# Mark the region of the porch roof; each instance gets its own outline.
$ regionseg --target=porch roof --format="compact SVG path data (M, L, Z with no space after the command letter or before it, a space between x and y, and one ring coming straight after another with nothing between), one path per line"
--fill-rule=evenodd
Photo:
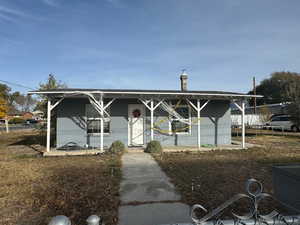
M189 91L173 90L152 90L130 89L92 89L70 88L66 88L64 89L38 90L34 91L30 91L29 94L40 94L45 95L56 98L72 96L73 97L83 97L82 94L86 93L93 94L97 94L101 95L105 98L175 98L180 96L192 99L225 99L229 99L227 100L236 99L243 99L256 97L259 98L264 96L258 95L250 95L242 93L231 92L217 91L197 91L193 90Z

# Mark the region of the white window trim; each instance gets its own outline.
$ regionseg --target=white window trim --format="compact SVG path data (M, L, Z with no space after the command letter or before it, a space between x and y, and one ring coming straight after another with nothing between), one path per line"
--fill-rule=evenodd
M189 117L190 118L184 120L187 120L189 123L189 131L187 132L172 132L172 122L173 120L178 121L180 120L176 119L173 119L171 115L169 115L169 135L174 135L172 134L179 135L191 135L192 133L192 127L191 120L192 122L191 113L191 107L189 105L185 104L186 105L181 105L178 107L187 107L189 112L188 111ZM173 107L177 106L170 103L171 106Z
M101 118L99 117L88 117L87 114L87 109L86 111L87 105L92 105L90 104L86 104L85 112L86 120L86 124L87 124L89 120L99 120L99 122ZM86 126L86 132L87 136L100 136L101 134L100 132L88 133L88 126ZM105 132L102 134L106 136L111 134L111 123L109 126L109 132ZM104 122L111 122L111 119L109 118L104 118ZM110 108L109 106L107 110L110 110Z

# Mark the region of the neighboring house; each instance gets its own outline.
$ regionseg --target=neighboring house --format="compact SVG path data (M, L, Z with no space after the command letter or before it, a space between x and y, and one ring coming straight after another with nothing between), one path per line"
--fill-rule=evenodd
M14 118L18 118L22 119L22 113L18 112L14 112L16 113L8 113L7 117L8 119L9 120L10 120Z
M22 119L26 120L29 119L33 119L33 113L29 112L26 112L22 113Z
M268 110L271 115L283 114L287 114L287 107L290 103L286 102L288 103L283 103L269 104L256 106L256 114L259 114L266 109ZM245 110L245 114L254 114L254 107L246 107ZM231 113L234 114L240 114L240 112L233 104Z
M119 140L129 147L140 146L144 146L151 140L155 140L160 141L163 146L196 146L200 147L205 144L218 145L231 145L231 121L230 104L234 101L243 112L246 99L253 97L253 95L229 92L213 91L191 91L187 90L187 76L185 73L181 75L181 90L137 90L115 89L63 89L36 91L28 92L31 94L42 94L48 96L48 126L47 151L50 151L50 113L55 108L57 117L56 149L64 148L69 145L75 145L81 148L99 148L102 150L110 146L113 141ZM243 138L243 148L245 146Z
M246 107L245 110L245 121L246 125L251 126L261 126L265 125L266 121L271 119L272 116L277 115L287 114L287 106L291 103L279 103L275 104L271 104L256 106L256 115L254 112L254 107ZM240 110L233 105L231 107L231 115L232 125L235 126L240 126L241 124L241 114Z
M19 118L25 120L34 118L33 117L33 113L29 112L23 112L25 113L19 112L15 113L9 113L8 116L8 120L10 120L14 118Z

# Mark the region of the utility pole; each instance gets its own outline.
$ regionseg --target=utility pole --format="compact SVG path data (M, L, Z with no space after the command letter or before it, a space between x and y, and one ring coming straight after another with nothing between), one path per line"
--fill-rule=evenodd
M253 80L253 92L255 96L254 99L254 114L256 114L256 108L257 104L256 99L256 80L254 75Z

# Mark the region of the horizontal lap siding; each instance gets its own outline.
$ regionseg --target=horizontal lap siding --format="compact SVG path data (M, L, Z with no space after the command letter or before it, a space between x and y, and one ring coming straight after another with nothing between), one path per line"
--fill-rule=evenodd
M85 104L87 104L87 101L83 99L78 99L74 100L70 99L64 99L57 107L57 147L61 147L67 144L72 142L80 146L84 146L86 143L86 125L85 108Z
M200 121L201 131L201 144L223 145L231 143L231 123L230 114L229 101L210 101L206 107L201 111L201 117ZM177 135L161 134L155 130L154 135L154 139L160 141L162 145L169 146L175 145L184 146L197 146L197 136L198 134L197 117L195 109L191 109L192 115L192 125L190 134L179 134ZM169 129L169 121L165 119L167 118L167 114L159 111L155 111L154 118L154 124L158 124L158 121L164 120L164 123L159 123L159 129L160 129L165 131ZM147 130L150 130L150 116L147 112ZM150 134L146 138L147 142L151 141L150 140ZM216 126L213 121L217 121Z
M57 147L60 147L70 142L73 142L81 146L88 144L94 147L100 147L100 136L91 136L86 134L86 126L85 105L89 103L87 99L67 99L57 106ZM211 101L203 110L201 113L201 144L231 144L231 125L229 101ZM126 146L128 143L128 104L140 104L140 102L136 100L124 99L117 99L111 106L111 133L107 135L104 135L104 146L109 147L114 140L121 140ZM197 146L197 120L196 113L192 108L192 121L194 121L191 134L185 134L177 135L177 141L175 135L161 134L155 130L154 134L154 139L159 141L166 146L178 145L187 146ZM168 131L169 127L168 115L157 108L155 111L154 123L158 125L158 121L163 120L163 122L159 124L159 128L165 131ZM150 142L150 112L146 107L145 129L144 136L145 143ZM211 121L217 119L217 128L215 124Z

